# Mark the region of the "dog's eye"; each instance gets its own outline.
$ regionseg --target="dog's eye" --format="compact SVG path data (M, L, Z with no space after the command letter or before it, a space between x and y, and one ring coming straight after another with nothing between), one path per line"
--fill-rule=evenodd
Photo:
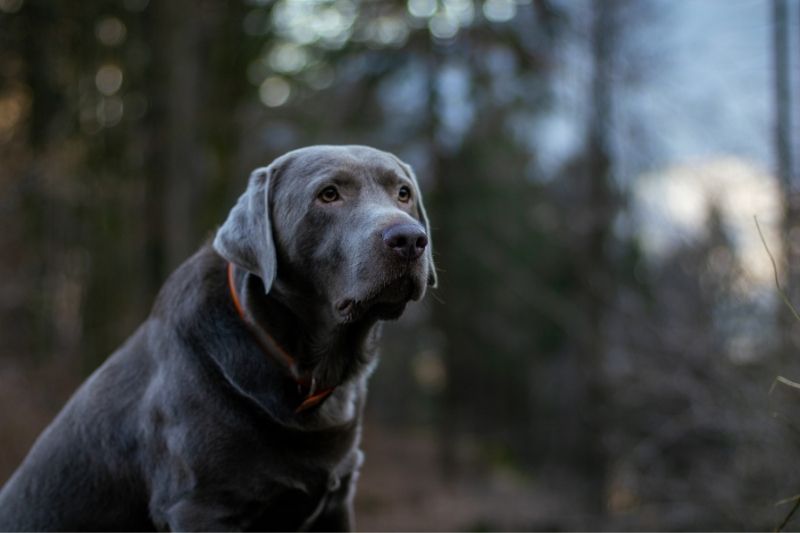
M401 186L398 192L398 199L399 201L404 203L408 202L411 198L411 192L408 186Z
M340 197L338 190L333 186L328 186L319 193L318 198L322 201L326 203L330 203L335 201L339 199Z

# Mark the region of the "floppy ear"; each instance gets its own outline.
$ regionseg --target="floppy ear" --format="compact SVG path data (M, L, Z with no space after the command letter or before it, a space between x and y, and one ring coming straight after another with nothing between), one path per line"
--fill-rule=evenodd
M412 168L398 159L401 165L414 183L416 190L416 196L418 212L420 220L424 227L428 237L428 245L425 252L429 270L427 283L429 287L436 288L438 284L438 278L436 272L436 268L433 259L431 232L427 214L422 201L422 197L417 180Z
M271 215L269 205L269 196L270 184L274 170L272 166L255 169L251 174L246 191L242 194L217 233L213 243L214 249L227 260L261 278L266 291L269 292L277 274L277 257L272 230Z

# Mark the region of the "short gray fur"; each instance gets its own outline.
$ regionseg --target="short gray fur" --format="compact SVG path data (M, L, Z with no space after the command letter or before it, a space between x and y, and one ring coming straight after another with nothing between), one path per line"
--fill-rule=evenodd
M352 499L362 457L358 447L368 377L375 364L380 321L399 317L408 301L420 299L436 279L430 243L422 256L409 261L399 260L381 239L381 231L394 224L418 224L430 235L414 172L393 155L364 146L316 146L290 152L252 174L248 186L211 245L205 245L170 276L158 296L150 316L129 339L92 374L36 442L27 457L0 492L0 530L345 530L353 527ZM320 387L337 387L321 405L300 413L293 412L303 398L283 365L265 355L235 310L227 285L226 266L229 261L237 265L236 285L249 315L297 360L300 370L313 375ZM325 204L318 196L327 183L337 185L341 200ZM398 201L397 188L404 184L413 190L410 203Z

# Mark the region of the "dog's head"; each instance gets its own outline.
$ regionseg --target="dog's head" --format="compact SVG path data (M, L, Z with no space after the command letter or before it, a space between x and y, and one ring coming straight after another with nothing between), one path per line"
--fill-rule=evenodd
M337 322L346 323L365 317L392 319L400 316L408 301L421 299L427 286L435 287L437 279L433 260L429 226L416 178L410 167L391 154L363 146L314 146L293 151L252 173L247 188L216 235L213 247L227 260L261 277L267 292L278 290L316 299L328 309Z

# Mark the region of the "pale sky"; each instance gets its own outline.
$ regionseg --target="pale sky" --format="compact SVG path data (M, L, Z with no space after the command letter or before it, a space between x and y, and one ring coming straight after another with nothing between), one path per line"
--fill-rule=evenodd
M655 45L663 50L667 65L655 84L647 81L634 92L632 108L637 110L634 119L646 122L648 134L654 135L656 148L650 168L633 178L638 213L646 246L654 253L661 253L678 243L702 235L708 207L714 202L721 207L752 280L763 287L771 283L771 267L755 228L753 216L758 216L773 252L779 252L781 239L776 231L780 216L779 191L774 176L773 126L772 3L767 0L657 0L670 13L653 33L662 38ZM789 43L796 48L800 47L798 2L791 2L792 35Z

